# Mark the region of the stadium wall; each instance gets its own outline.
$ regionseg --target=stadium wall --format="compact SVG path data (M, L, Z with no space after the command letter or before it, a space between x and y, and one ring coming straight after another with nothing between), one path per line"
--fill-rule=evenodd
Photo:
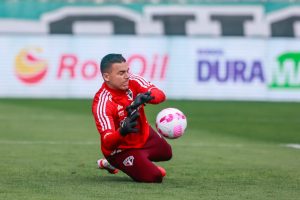
M140 4L79 4L74 0L74 3L65 3L69 1L39 1L35 0L19 1L19 3L8 3L16 1L8 0L0 1L0 34L38 34L45 35L62 34L69 35L92 34L105 35L168 36L180 35L187 36L219 36L262 37L283 37L300 38L300 3L279 0L273 3L258 0L254 1L248 0L252 3L231 3L205 4L201 3L187 4L152 4L148 3Z

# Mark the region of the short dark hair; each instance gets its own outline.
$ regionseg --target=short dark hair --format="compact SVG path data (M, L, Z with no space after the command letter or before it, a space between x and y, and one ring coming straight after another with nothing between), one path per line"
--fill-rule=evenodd
M102 58L100 65L100 69L101 73L104 73L108 71L114 62L115 63L119 63L126 62L126 59L121 55L123 54L118 54L110 53L112 54L108 54Z

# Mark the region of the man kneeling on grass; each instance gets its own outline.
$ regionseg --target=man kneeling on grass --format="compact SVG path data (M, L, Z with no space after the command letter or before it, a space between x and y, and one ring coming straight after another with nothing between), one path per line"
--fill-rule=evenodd
M159 104L165 100L165 96L164 92L140 76L129 73L129 67L124 57L120 54L107 54L101 61L100 68L104 82L101 87L95 95L92 107L93 114L98 131L100 133L101 147L102 152L105 158L96 161L100 169L105 169L114 174L118 172L118 169L124 172L134 180L140 182L156 182L160 183L167 172L161 167L154 164L153 162L170 160L172 156L172 151L171 147L164 138L154 131L147 121L144 109L145 104Z

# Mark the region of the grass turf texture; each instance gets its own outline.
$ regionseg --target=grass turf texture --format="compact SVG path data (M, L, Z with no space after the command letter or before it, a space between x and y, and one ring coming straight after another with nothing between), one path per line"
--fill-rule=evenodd
M136 183L124 174L111 175L102 170L97 170L95 162L101 155L99 148L98 135L92 117L90 100L19 100L1 99L0 104L0 199L39 199L73 200L92 199L124 199L128 200L135 199L151 200L156 199L186 200L191 199L290 199L300 199L300 150L284 147L285 143L300 143L300 103L227 102L187 101L168 101L162 104L155 106L150 105L146 106L149 121L153 124L157 113L163 108L174 107L181 109L186 115L188 119L188 127L186 133L182 138L175 140L169 140L173 148L173 157L171 161L159 163L167 170L167 175L162 184L150 184Z

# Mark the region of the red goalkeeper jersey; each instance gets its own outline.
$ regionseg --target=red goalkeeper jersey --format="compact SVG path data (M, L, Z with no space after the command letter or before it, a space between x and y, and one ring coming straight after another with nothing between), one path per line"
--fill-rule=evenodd
M145 143L149 135L149 127L144 110L144 106L141 106L139 109L140 116L137 121L138 123L137 127L140 131L137 133L130 133L125 136L121 136L119 132L120 123L127 115L126 107L130 105L139 93L144 93L151 90L151 96L155 97L148 103L153 104L162 103L165 99L165 93L159 89L154 85L143 78L136 75L130 74L129 81L129 89L126 91L115 90L108 87L105 82L95 95L93 101L92 110L95 121L101 140L101 149L105 157L113 154L124 149L133 148L138 148L142 147Z

